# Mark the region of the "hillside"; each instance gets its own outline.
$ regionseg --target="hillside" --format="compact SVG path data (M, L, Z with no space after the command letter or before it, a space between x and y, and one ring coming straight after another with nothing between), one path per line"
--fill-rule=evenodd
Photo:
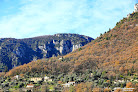
M17 74L21 74L42 73L53 75L57 75L62 73L66 74L71 73L78 73L76 74L84 73L88 71L98 70L101 71L106 71L109 77L110 76L116 76L117 74L121 74L125 75L137 73L138 71L138 66L137 68L138 62L138 13L133 13L128 19L124 18L116 24L116 26L112 29L110 29L99 37L90 43L75 51L62 57L63 58L57 57L53 57L49 59L44 59L36 61L33 61L27 64L22 65L11 70L7 73L7 76L12 76Z
M53 35L49 35L36 37L23 39L7 38L0 38L0 72L5 70L6 72L8 68L9 69L13 69L12 68L23 64L31 62L29 61L45 58L47 58L60 55L66 55L66 54L71 52L92 41L93 40L94 40L93 38L82 35L76 34L57 34Z

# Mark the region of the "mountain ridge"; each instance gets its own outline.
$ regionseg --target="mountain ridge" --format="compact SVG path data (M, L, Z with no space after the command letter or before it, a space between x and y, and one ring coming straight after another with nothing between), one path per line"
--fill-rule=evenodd
M83 73L89 71L95 70L106 71L109 77L112 76L117 76L117 74L121 75L126 75L130 73L133 74L133 73L137 73L138 69L136 65L138 65L137 49L138 43L137 45L138 37L137 39L138 31L138 25L137 27L138 21L137 23L138 17L138 13L134 13L128 18L123 18L121 21L117 22L116 26L112 29L110 29L99 37L90 43L87 44L79 49L64 56L62 58L58 57L53 57L49 59L34 61L31 62L25 65L20 66L11 70L7 73L7 76L12 76L16 74L27 73L37 73L41 72L46 73L52 75L57 75L61 73L66 73L64 74L73 73L79 73L77 74Z
M0 61L1 59L0 66L0 71L3 71L5 66L7 66L9 70L10 69L19 65L30 62L30 61L39 59L44 58L48 58L53 56L64 55L73 51L76 49L77 49L91 41L95 39L92 38L87 36L76 34L54 34L56 35L41 36L30 38L19 39L11 38L1 38L0 41Z

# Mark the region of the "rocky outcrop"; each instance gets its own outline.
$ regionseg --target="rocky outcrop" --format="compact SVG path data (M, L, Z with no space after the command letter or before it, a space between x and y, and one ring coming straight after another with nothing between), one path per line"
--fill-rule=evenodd
M92 41L94 39L86 36L75 34L54 34L56 35L43 36L31 38L23 39L5 38L1 38L0 41L0 71L3 71L4 67L2 66L8 66L9 70L10 69L19 65L21 65L25 63L27 63L33 60L35 61L35 60L43 58L48 58L53 56L64 55L65 55L79 48Z

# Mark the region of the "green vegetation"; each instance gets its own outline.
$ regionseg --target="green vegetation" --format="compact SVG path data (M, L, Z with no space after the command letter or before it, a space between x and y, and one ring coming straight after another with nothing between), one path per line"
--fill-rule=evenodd
M13 78L15 77L1 77L0 86L3 90L9 90L13 92L19 89L21 92L24 88L25 89L29 91L29 90L30 89L26 88L28 84L33 84L34 86L35 87L31 88L32 90L39 91L45 90L54 91L63 91L68 90L72 92L74 92L80 88L84 87L83 88L82 91L84 88L88 88L92 90L90 92L96 88L111 88L109 89L112 90L116 87L120 87L122 88L126 87L127 83L130 82L134 85L133 86L137 84L138 82L138 81L136 81L138 78L138 76L132 74L131 76L115 75L117 76L108 76L108 72L107 71L97 70L96 71L92 70L86 70L88 71L82 74L81 73L79 74L74 73L70 75L71 74L66 74L62 73L58 75L49 75L49 78L52 78L53 81L44 81L44 80L36 82L32 81L30 81L30 78L33 78L31 73L28 75L27 73L25 74L21 77L18 79ZM74 81L76 86L70 85L70 87L65 87L61 84L63 84L71 81ZM38 77L36 78L42 78L46 75L44 74L38 74ZM105 89L101 89L103 90Z

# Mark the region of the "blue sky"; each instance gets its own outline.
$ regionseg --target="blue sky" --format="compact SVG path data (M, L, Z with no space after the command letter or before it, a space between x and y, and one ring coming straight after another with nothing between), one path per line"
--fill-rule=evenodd
M138 0L0 0L0 38L6 37L19 38L27 38L36 36L47 35L52 35L58 33L74 33L86 35L95 38L99 36L101 32L102 33L109 30L109 28L113 28L117 22L128 14L133 12L134 8L134 4L138 3Z

